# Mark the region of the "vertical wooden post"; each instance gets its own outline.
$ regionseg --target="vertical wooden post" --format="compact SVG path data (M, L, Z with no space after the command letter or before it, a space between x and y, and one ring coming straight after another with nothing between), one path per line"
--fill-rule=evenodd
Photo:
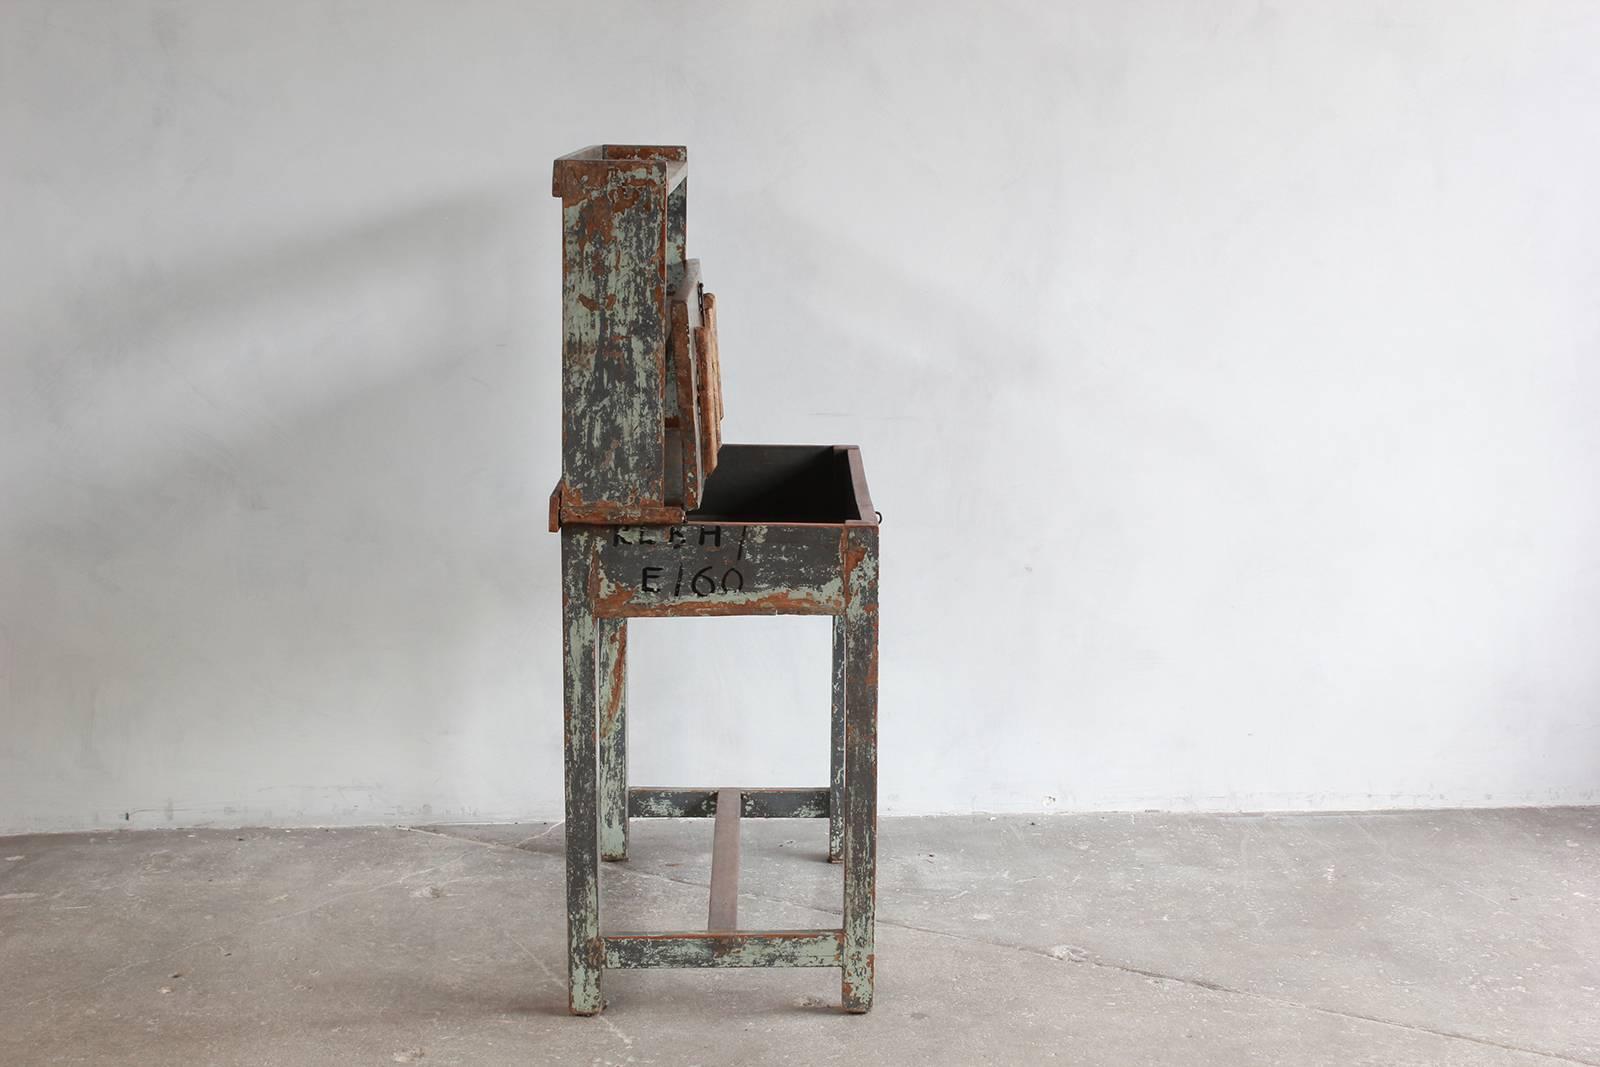
M870 1010L874 990L877 773L878 593L878 529L873 526L850 526L845 535L845 791L842 999L845 1010L856 1014Z
M846 643L845 618L841 615L832 617L832 694L830 760L829 844L828 853L830 862L838 863L843 860L845 813L845 692Z
M567 527L562 529L565 794L565 838L569 961L569 1008L573 1014L592 1015L602 1010L600 981L604 955L600 931L598 839L597 668L598 626L587 597L594 537L583 528Z
M623 618L598 619L599 797L600 857L606 861L621 861L627 858L628 830L627 798L628 778L626 714L627 666L627 620Z

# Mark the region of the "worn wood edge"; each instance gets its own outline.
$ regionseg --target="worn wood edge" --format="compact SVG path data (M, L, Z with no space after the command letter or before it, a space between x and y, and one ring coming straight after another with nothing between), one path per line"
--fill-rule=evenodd
M725 792L737 792L740 798L740 815L744 818L828 818L830 810L830 790L826 788L777 788L709 789L643 786L628 788L628 806L629 818L708 818L717 815L719 795Z
M675 932L663 933L615 934L602 937L605 967L619 969L713 967L838 967L843 961L843 929L747 931L733 933Z
M687 177L687 150L685 146L619 145L604 144L588 146L555 158L552 169L552 196L563 197L576 192L569 181L574 175L584 172L604 172L650 164L666 194L675 189Z
M647 158L609 159L575 154L554 160L552 175L552 195L566 202L591 195L602 195L613 178L625 172L634 172L635 176L662 190L663 198L669 191L666 186L668 162Z
M598 146L604 159L660 159L670 161L687 162L687 147L682 145L658 145L606 143Z
M844 593L809 598L797 596L789 591L778 591L770 594L738 601L690 600L659 604L622 603L616 604L596 603L594 614L601 618L728 617L790 615L797 616L838 615L844 610ZM842 529L833 523L831 528Z
M548 520L550 533L559 533L561 525L561 484L559 480L550 495Z
M713 845L708 910L707 930L713 933L738 931L738 897L740 854L740 819L742 800L739 790L725 789L719 791L713 831Z
M661 526L680 525L684 523L686 511L682 506L661 504L628 505L609 502L575 505L566 503L563 497L559 518L562 524L575 524L609 526Z

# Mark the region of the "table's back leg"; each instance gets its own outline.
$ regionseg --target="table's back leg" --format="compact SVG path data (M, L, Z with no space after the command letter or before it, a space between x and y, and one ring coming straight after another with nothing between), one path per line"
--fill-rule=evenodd
M600 857L608 862L627 859L628 829L627 800L628 774L626 732L627 622L625 618L598 619L599 661L598 666L599 688L598 699L599 715Z
M587 599L592 537L582 530L569 527L562 530L565 795L565 841L569 958L569 1008L574 1014L593 1015L602 1009L600 982L603 957L600 924L598 841L597 676L598 625Z
M845 677L846 643L845 617L835 615L832 620L832 706L831 713L829 839L828 853L830 862L838 863L843 859L845 802L844 796L845 776Z
M874 991L877 770L878 590L878 531L876 527L850 527L847 534L845 558L846 609L844 619L846 651L845 676L845 795L842 1002L845 1010L858 1013L870 1009Z

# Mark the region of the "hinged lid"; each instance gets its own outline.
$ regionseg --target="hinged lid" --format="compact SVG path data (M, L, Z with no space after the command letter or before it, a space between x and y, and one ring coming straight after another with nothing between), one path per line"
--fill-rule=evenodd
M555 160L553 190L563 207L563 470L552 519L568 523L672 523L697 506L719 453L722 406L714 296L703 291L698 261L685 259L687 152L683 146L602 145L584 149Z

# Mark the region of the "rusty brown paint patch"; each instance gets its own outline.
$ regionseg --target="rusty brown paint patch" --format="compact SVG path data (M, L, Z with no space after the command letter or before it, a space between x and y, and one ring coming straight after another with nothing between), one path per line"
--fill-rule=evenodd
M845 580L841 557L841 527L820 525L687 523L664 526L614 526L602 530L597 578L588 591L596 614L607 617L719 616L745 614L839 614L845 609Z
M631 506L612 503L584 503L579 496L577 500L569 499L569 491L563 491L560 519L563 524L612 525L621 523L668 524L683 523L686 513L682 506L645 503Z

